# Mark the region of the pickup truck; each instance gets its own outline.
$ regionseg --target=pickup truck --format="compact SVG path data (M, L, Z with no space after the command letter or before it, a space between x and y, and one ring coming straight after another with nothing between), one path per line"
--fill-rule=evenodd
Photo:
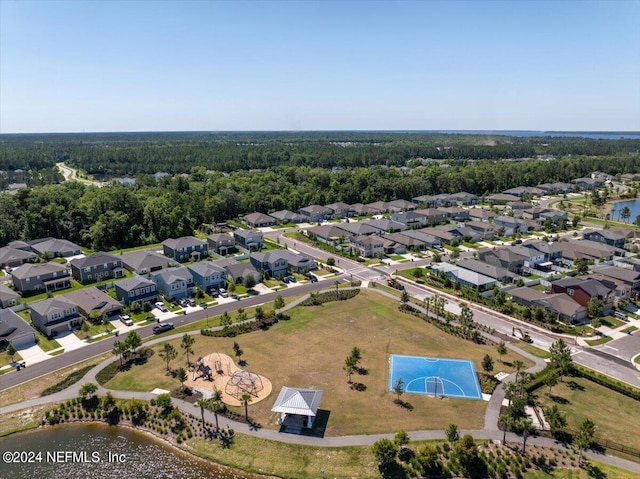
M154 326L152 330L154 334L159 334L170 330L174 328L174 324L170 322L165 322L167 323L161 323L155 326Z

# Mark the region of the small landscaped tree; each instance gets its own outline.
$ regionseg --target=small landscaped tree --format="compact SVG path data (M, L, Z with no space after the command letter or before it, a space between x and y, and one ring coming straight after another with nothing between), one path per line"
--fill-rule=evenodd
M86 401L90 400L94 396L98 389L98 387L95 383L87 382L82 385L79 390L79 394L82 399Z
M375 442L372 447L372 451L374 456L381 466L388 466L395 463L398 452L398 446L394 442L387 438L383 438Z
M498 353L500 358L500 362L503 363L502 356L505 356L503 355L507 354L507 350L506 345L504 341L500 341L497 346L496 348L497 352Z
M161 393L163 394L159 394L156 398L156 405L159 407L163 408L163 413L166 414L171 411L173 407L171 397L168 393Z
M446 437L448 441L452 443L458 441L459 437L459 434L458 429L456 424L451 423L447 428L445 431Z
M262 307L263 306L256 306L255 311L255 319L259 321L260 320L264 319L264 311Z
M113 345L112 354L117 356L119 360L120 366L121 368L123 364L123 358L125 354L125 353L128 349L123 342L116 340Z
M12 343L9 343L9 344L6 350L7 354L10 358L11 362L13 362L13 360L16 353L17 355L17 351L16 349Z
M180 382L182 391L186 390L185 389L184 383L187 379L188 378L188 374L184 368L180 367L176 372L176 377Z
M394 393L398 396L395 402L399 404L401 403L401 396L404 392L404 382L402 378L398 378L396 382L394 384L393 389Z
M187 366L191 365L190 364L190 359L188 355L193 354L193 346L195 342L195 338L187 333L185 333L182 338L180 346L186 354L187 360Z
M552 435L556 434L567 426L567 421L566 414L561 411L556 404L544 409L544 416L547 423L549 424Z
M410 438L406 431L402 429L401 429L396 432L393 442L398 446L401 447L409 443L410 442Z
M131 351L131 354L135 354L136 350L142 343L140 335L135 331L130 331L125 338L124 344L127 350Z
M211 398L210 398L208 406L214 414L215 423L216 427L216 432L219 432L218 414L224 411L226 407L222 399L222 395L220 391L216 390Z
M247 289L251 289L255 287L256 285L255 277L251 274L248 274L244 279L244 285Z
M526 453L526 444L528 437L536 431L532 421L528 419L522 418L518 423L518 428L521 432L523 437L523 453Z
M560 381L569 372L572 361L570 348L561 337L551 345L549 351L551 364L558 369Z
M248 416L248 407L249 401L250 403L252 399L251 395L244 393L241 397L242 402L244 406L245 412L245 421L249 423Z
M233 346L234 354L236 357L239 364L241 362L240 359L243 354L243 351L237 342L234 341Z
M276 314L279 319L282 315L281 310L285 306L285 302L284 298L280 295L279 295L275 298L274 302L274 306L276 313Z
M454 448L454 455L465 474L471 474L478 466L480 459L477 446L472 436L468 434L466 434L455 443Z
M141 302L135 301L130 305L130 309L133 314L137 314L141 312L142 308L142 307L140 303Z
M404 307L408 302L409 304L410 298L409 293L405 290L401 293L400 301Z
M482 366L483 370L487 373L489 373L494 370L493 358L488 354L487 354L483 357L482 362Z
M352 384L351 377L355 371L355 369L357 365L357 363L355 359L352 355L348 355L345 361L343 368L347 374L348 378L348 383Z
M244 309L245 308L240 308L237 310L237 314L236 321L239 323L241 323L247 320L247 314Z
M572 446L579 454L579 464L581 464L584 451L590 448L595 434L595 425L592 420L588 419L584 419L580 425L578 433L574 437L572 444Z
M592 325L595 327L598 327L596 320L600 320L603 314L604 310L604 305L603 301L594 296L592 297L587 306L588 314L592 321Z
M506 413L499 416L499 423L500 427L503 432L503 444L506 444L506 434L507 430L511 428L514 423L514 419L513 418L510 414Z
M547 396L551 398L551 392L553 387L557 385L558 381L558 377L559 375L557 370L554 370L554 371L547 375L546 379L545 377L544 384L549 388Z
M170 369L170 362L177 357L177 351L171 343L165 343L163 348L159 353L162 358L166 361L166 368L168 372Z
M224 328L222 329L226 331L230 326L232 322L230 315L226 311L221 315L220 320L220 325Z

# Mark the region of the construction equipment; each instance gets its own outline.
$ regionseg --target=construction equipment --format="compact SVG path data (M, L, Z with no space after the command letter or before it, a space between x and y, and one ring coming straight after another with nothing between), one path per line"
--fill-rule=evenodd
M527 343L533 343L533 341L530 336L528 332L519 328L514 327L512 331L512 335L523 341Z
M387 279L387 285L392 288L402 291L406 288L405 287L393 277L391 277Z

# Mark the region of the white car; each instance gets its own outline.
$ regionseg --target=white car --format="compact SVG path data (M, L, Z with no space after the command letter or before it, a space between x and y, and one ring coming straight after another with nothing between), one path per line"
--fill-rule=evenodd
M129 315L125 314L121 314L119 317L119 319L124 325L129 326L133 326L134 323L133 322Z
M156 308L163 312L168 312L168 310L165 304L164 303L159 301L155 303Z

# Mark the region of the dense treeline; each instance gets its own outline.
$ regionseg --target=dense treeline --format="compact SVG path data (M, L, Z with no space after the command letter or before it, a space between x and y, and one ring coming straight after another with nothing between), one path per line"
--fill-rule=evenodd
M65 238L96 249L113 249L157 242L167 238L191 234L203 223L211 223L233 218L252 211L269 212L282 209L294 210L313 204L327 204L337 201L366 203L381 200L406 199L425 194L450 193L461 191L484 195L521 185L535 185L543 182L568 181L597 170L613 174L640 171L640 155L626 155L622 157L574 157L550 161L534 160L518 162L492 161L462 162L446 167L436 163L417 167L411 170L386 167L342 169L338 171L314 167L279 166L262 171L236 171L229 174L207 173L204 166L193 167L189 178L181 176L167 177L158 182L150 175L139 175L134 187L115 185L101 188L87 187L77 183L39 187L20 191L16 195L0 194L0 247L13 239L30 239L49 236Z
M539 155L619 155L640 151L640 140L603 140L572 137L515 137L495 135L479 135L416 133L351 132L255 133L197 133L126 133L92 134L26 135L1 135L0 167L7 170L28 169L39 170L51 166L58 161L65 161L72 166L101 177L133 176L163 171L174 174L190 172L193 167L202 166L206 169L227 172L242 170L266 169L278 166L336 167L401 166L416 158L430 158L450 161L490 159L527 158Z

